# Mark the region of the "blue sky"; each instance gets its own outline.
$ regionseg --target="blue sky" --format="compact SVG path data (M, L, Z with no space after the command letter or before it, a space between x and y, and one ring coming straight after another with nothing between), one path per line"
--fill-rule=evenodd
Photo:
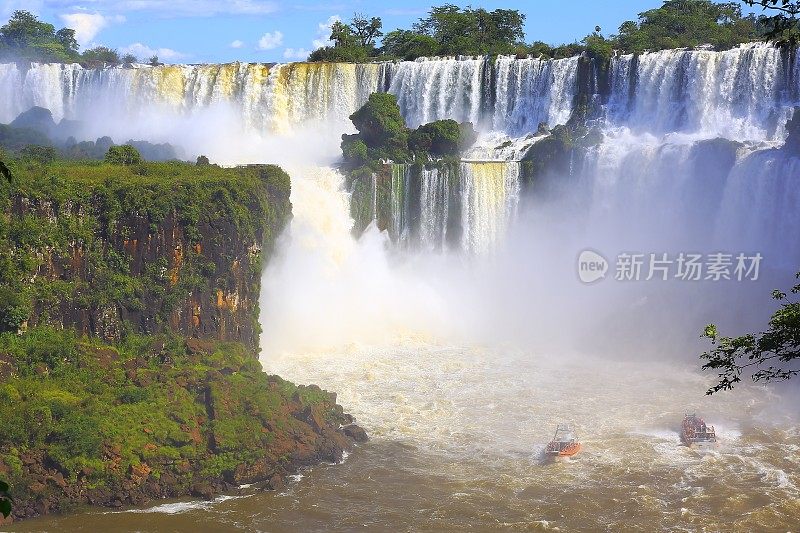
M301 59L327 39L329 23L337 17L346 20L355 12L382 17L385 31L408 27L427 12L431 6L447 3L416 0L385 0L378 2L359 0L301 0L288 2L272 0L0 0L0 13L5 21L14 9L26 9L59 27L67 26L76 29L82 47L104 45L145 58L155 53L165 62L176 63L227 62L231 61L276 62ZM525 1L515 0L458 2L452 0L448 3L491 9L501 8L518 9L527 15L526 41L540 40L553 44L578 40L599 24L605 34L614 33L622 21L636 19L637 13L661 5L661 0L615 0L611 2L599 2L595 0L549 1Z

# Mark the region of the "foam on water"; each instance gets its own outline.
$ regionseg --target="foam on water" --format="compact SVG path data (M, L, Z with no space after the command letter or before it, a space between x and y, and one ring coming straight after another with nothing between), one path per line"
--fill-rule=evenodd
M206 501L171 502L143 509L129 509L121 511L113 511L108 513L143 513L145 514L156 513L172 515L185 513L198 510L208 510L223 502L250 497L251 495L241 495L237 496L229 495L221 495L212 500Z

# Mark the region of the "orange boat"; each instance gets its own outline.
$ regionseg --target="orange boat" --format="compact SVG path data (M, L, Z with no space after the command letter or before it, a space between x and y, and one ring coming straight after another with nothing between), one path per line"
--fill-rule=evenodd
M563 424L559 424L557 428L554 436L545 449L545 454L549 457L570 457L575 455L582 450L581 444L577 441L569 425Z

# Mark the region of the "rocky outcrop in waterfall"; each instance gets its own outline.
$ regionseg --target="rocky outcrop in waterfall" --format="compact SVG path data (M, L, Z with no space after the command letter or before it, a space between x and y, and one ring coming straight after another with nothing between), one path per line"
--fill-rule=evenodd
M301 387L264 373L256 357L260 332L258 307L262 268L290 213L289 178L279 167L262 165L227 169L178 163L147 163L130 167L57 161L48 164L9 160L0 185L0 400L15 406L0 418L0 477L10 483L14 500L12 520L68 510L84 504L118 507L142 504L154 498L189 496L204 498L251 483L278 490L296 469L324 461L335 462L365 434L336 403L336 396L313 386Z
M0 245L13 260L13 269L4 273L4 289L13 293L15 298L5 299L0 310L3 329L22 330L40 325L65 327L112 342L120 340L126 333L154 334L169 331L192 337L243 342L254 350L258 345L258 300L261 265L289 215L289 177L278 168L269 166L227 170L212 166L198 167L186 164L148 164L135 168L106 165L98 167L61 163L42 168L19 163L10 187L6 187L4 212L10 226Z

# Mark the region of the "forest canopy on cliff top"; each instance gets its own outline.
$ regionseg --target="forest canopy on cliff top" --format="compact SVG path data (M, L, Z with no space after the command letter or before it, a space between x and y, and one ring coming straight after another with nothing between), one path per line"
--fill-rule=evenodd
M523 27L527 15L517 10L499 9L488 11L482 8L462 8L449 4L433 8L410 29L398 29L383 35L380 19L356 14L348 25L339 21L332 28L330 39L334 44L314 51L309 59L313 61L363 61L373 59L398 59L411 60L425 56L482 55L512 54L551 58L570 57L585 51L591 56L608 58L613 50L631 53L709 44L718 49L728 49L741 43L763 39L769 32L769 17L743 14L740 2L719 3L708 0L668 0L660 7L639 13L637 19L623 22L614 35L605 36L597 26L579 42L554 46L540 41L527 44ZM383 36L382 46L377 46L376 39Z
M776 16L743 14L740 2L714 2L710 0L666 0L661 7L638 13L637 18L623 22L614 34L604 33L601 27L587 28L590 32L578 42L554 45L539 41L527 42L523 28L527 14L513 9L462 8L449 4L433 7L409 29L399 28L385 34L381 18L356 13L349 22L337 21L331 27L330 44L311 52L310 61L360 62L397 59L410 60L425 56L482 55L514 54L548 58L570 57L583 52L595 57L608 58L613 50L630 53L710 44L718 49L727 49L741 43L768 38L796 42L784 37L797 34L796 12L782 12ZM89 67L132 64L140 59L100 45L80 52L73 28L58 29L27 11L17 10L0 29L0 60L77 62ZM773 0L752 0L751 5L776 4ZM158 58L149 58L150 64L158 64Z

